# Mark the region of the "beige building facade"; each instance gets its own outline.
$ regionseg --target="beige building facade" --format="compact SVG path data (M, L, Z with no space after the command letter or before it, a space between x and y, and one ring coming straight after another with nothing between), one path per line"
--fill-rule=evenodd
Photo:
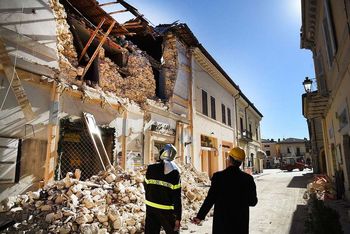
M61 179L67 172L82 169L82 179L88 178L110 164L131 170L137 167L154 162L159 150L167 143L174 144L178 150L178 161L193 164L198 170L206 172L210 175L225 168L225 156L232 147L241 146L249 156L245 165L259 171L260 125L262 115L198 41L186 24L149 26L140 14L134 16L144 22L135 28L139 21L123 26L113 27L118 23L92 0L70 0L71 5L63 5L57 0L29 0L24 2L19 0L0 1L0 20L1 24L0 45L2 53L0 57L0 105L0 200L11 194L19 194L30 188L37 188L54 179ZM103 37L93 38L94 29L105 16L108 20L102 29ZM117 38L120 34L125 35L130 47L125 46L123 38ZM22 12L23 8L34 9L39 7L40 11ZM242 130L237 122L240 118L244 119ZM130 7L122 2L120 4L135 13ZM95 118L86 119L86 112ZM78 10L86 18L79 18ZM94 6L87 9L84 3Z
M279 162L279 158L277 152L277 145L276 147L277 142L272 139L262 139L262 149L266 154L266 156L264 160L264 168L273 168L278 167Z
M312 52L314 60L317 88L303 95L303 112L308 121L310 136L314 139L313 150L319 161L319 172L326 172L332 179L335 175L335 183L344 183L345 187L345 196L350 200L350 130L349 123L350 75L349 71L350 59L350 31L349 24L350 6L349 1L334 1L326 0L320 1L302 0L302 13L303 19L302 23L301 44L302 48L308 49ZM344 182L341 178L340 174L344 174ZM323 140L322 144L317 144L320 139ZM319 136L322 128L322 137Z

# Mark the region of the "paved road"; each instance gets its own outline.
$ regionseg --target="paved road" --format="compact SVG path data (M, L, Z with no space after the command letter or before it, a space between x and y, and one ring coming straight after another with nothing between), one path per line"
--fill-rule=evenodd
M312 179L312 175L309 170L300 172L296 170L292 172L284 172L274 169L265 169L263 174L255 176L255 180L257 187L258 199L258 203L256 207L250 208L250 234L298 234L304 232L304 222L307 212L305 200L302 198L308 181ZM204 234L206 233L211 234L211 228L212 218L210 218L201 225L203 226L196 226L192 224L188 225L189 229L181 231L181 233L199 233Z

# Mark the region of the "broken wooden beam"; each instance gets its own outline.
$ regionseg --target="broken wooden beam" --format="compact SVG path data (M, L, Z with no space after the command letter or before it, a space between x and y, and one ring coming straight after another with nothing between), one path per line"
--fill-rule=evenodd
M109 34L112 30L116 22L117 21L113 21L108 30L104 35L99 44L94 53L90 59L90 60L85 68L83 73L81 77L82 82L83 81L85 76L93 61L94 61L98 54L100 49L106 40Z
M20 80L16 72L16 68L15 67L12 63L10 58L6 50L6 48L2 39L1 37L0 39L0 64L1 62L3 68L2 73L4 74L8 81L20 107L27 121L33 120L35 116L35 114L32 109L32 107Z
M125 13L123 12L128 12L128 10L119 10L117 11L110 12L107 14L111 15L114 14Z
M101 7L111 5L117 4L120 2L118 1L112 1L114 2L109 2L100 4L97 6Z
M85 54L87 51L87 50L96 36L98 32L102 26L105 21L105 18L103 18L100 22L99 24L91 35L81 54L78 60L78 62L80 62L82 58Z

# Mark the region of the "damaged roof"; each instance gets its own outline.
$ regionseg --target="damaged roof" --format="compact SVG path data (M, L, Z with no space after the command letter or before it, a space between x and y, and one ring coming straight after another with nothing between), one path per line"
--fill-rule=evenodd
M77 0L64 0L63 2L68 4L77 13L93 24L95 26L99 24L105 18L105 22L102 28L106 31L113 21L116 22L111 34L130 35L142 33L148 34L154 34L153 26L150 26L148 20L143 17L137 10L129 4L122 0L113 1L108 3L100 4L95 0L83 0L85 1ZM129 12L135 16L135 18L129 20L123 24L121 24L114 19L111 14L123 13L124 12ZM124 10L120 10L107 13L101 6L113 5L111 4L119 4L125 8Z
M230 83L235 89L239 91L240 96L253 108L260 117L264 117L263 116L260 112L254 105L245 95L240 89L239 87L224 70L216 61L211 55L198 40L190 29L187 25L188 24L183 23L177 24L179 23L175 22L171 24L164 24L158 25L155 29L155 31L162 35L170 31L174 33L184 42L189 46L192 47L198 47L200 50L220 72Z
M174 33L185 43L190 47L198 47L201 51L224 76L230 83L233 87L239 91L240 95L256 112L259 116L264 117L249 99L248 99L240 89L238 85L236 85L230 77L222 68L202 45L201 45L196 37L190 29L185 23L179 23L175 22L171 24L161 24L156 27L152 27L146 18L138 12L138 10L123 0L118 0L107 3L100 4L95 0L62 0L69 5L82 17L90 22L95 26L99 24L104 18L106 22L102 28L106 31L113 21L116 22L113 31L112 29L112 34L126 35L145 34L149 34L153 36L163 36L170 31ZM127 12L127 11L133 14L136 18L131 19L123 24L119 23L110 15L116 13ZM101 6L111 5L113 4L120 4L126 9L108 13Z

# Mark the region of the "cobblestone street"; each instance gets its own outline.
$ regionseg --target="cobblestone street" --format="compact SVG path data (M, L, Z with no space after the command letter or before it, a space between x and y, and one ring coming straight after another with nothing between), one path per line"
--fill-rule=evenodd
M257 206L250 209L250 234L256 234L267 233L292 234L303 233L306 214L306 201L302 198L306 188L306 184L312 177L311 171L307 170L301 171L294 170L293 172L283 172L278 169L265 169L263 173L254 177L257 187L258 198L259 200ZM202 224L202 226L189 225L187 230L182 231L182 233L211 233L212 218L210 218Z

